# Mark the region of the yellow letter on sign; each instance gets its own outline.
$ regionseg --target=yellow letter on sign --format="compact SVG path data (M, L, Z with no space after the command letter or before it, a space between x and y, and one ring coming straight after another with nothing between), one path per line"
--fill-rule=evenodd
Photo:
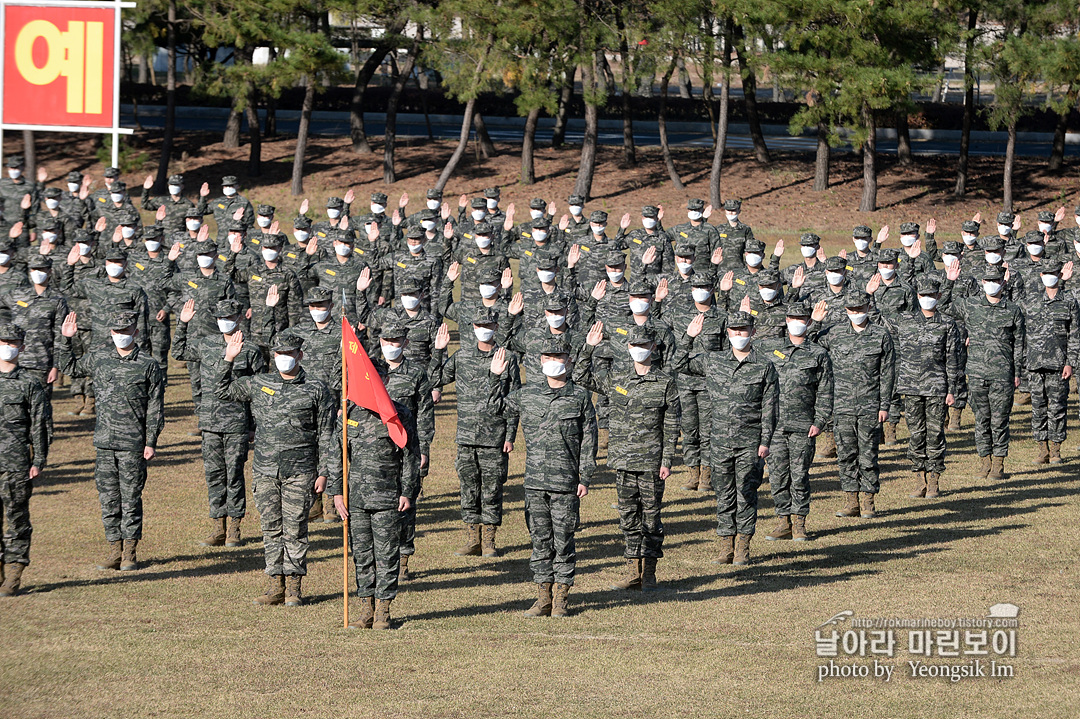
M16 39L15 54L17 69L28 82L38 85L49 85L63 75L67 79L66 108L67 113L101 114L103 95L102 80L104 56L104 22L69 21L67 32L62 32L51 21L35 20L25 24ZM36 65L33 58L33 46L40 37L46 43L46 60L42 68Z

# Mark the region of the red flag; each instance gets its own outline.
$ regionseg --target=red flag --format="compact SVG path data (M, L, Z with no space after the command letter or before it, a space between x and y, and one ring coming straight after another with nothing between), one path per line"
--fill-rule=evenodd
M348 321L343 316L342 321L343 346L342 351L343 360L346 368L347 398L357 405L378 413L380 418L387 427L389 436L397 446L404 447L407 442L407 433L395 410L393 403L386 390L381 378L367 355Z

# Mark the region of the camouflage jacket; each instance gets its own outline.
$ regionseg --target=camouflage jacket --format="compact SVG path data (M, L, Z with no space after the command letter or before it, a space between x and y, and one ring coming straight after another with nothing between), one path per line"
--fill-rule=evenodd
M166 217L158 223L164 227L167 233L185 231L187 211L194 209L202 215L208 214L208 207L207 198L199 196L197 204L185 197L175 200L170 195L158 196L151 196L151 188L143 188L141 196L141 209L154 213L163 205L166 209Z
M783 432L807 433L812 425L824 430L832 416L833 398L833 384L832 365L827 351L807 338L800 344L795 344L786 336L755 341L759 349L773 364L777 372L779 385L779 413L776 430Z
M903 395L943 397L948 394L957 395L962 372L961 363L961 332L953 319L940 310L927 319L920 309L891 317L882 317L895 339L896 369L896 392Z
M395 368L390 367L380 354L371 361L380 375L391 399L407 407L415 420L417 437L419 444L419 452L425 455L429 454L435 431L434 404L432 398L432 385L427 365L405 359Z
M1026 370L1061 370L1067 365L1077 368L1080 364L1080 307L1071 295L1060 289L1052 300L1045 289L1038 294L1029 293L1021 303L1026 331Z
M230 271L234 287L244 286L247 290L247 299L251 312L251 339L261 345L267 345L270 341L264 330L264 316L272 314L272 326L279 332L297 323L306 310L303 304L303 291L296 275L279 262L274 268L269 268L261 256L241 253L230 257L230 262L226 263L226 269ZM266 296L271 286L277 286L279 297L277 305L271 309L266 306Z
M220 332L199 337L188 333L189 323L177 321L171 349L172 357L183 362L199 362L199 371L203 387L209 389L224 370L225 338ZM240 433L254 429L248 402L220 400L213 392L204 391L199 407L199 428L205 431L225 433ZM235 377L247 377L266 371L266 364L257 345L245 341L240 353L233 362L232 370Z
M639 228L631 231L625 235L620 234L626 242L629 249L629 257L628 268L633 276L637 278L647 278L654 283L665 277L670 278L677 274L672 241L668 232L657 227L651 235L647 230ZM656 259L648 265L644 264L642 259L644 254L651 247L656 247Z
M233 284L226 273L216 270L209 276L203 274L201 270L174 275L170 288L171 306L174 313L178 313L189 299L194 299L196 313L189 331L196 336L204 336L218 334L219 330L213 313L218 301L225 299L233 299L236 295Z
M694 341L688 366L689 374L704 375L712 409L710 437L712 451L737 448L755 448L759 446L769 446L777 423L779 383L776 370L765 354L752 343L749 356L743 360L738 360L730 348L697 350Z
M395 409L407 433L407 441L404 448L399 448L389 436L388 431L377 413L350 403L345 421L349 453L349 488L348 501L350 508L366 511L397 510L400 496L415 498L419 491L420 473L420 452L414 418L408 407L395 402ZM342 441L342 418L338 417L335 435L335 447L331 454L326 493L331 496L343 494Z
M148 313L155 316L160 309L169 310L168 294L172 288L175 264L169 260L164 252L159 252L157 258L150 258L146 251L131 254L128 264L128 270L131 280L141 287L148 297Z
M475 345L463 344L455 353L441 362L432 378L433 389L454 383L456 390L457 416L456 444L489 447L502 447L505 441L512 441L517 429L517 417L511 417L493 409L489 385L490 363L495 351L483 352ZM517 363L512 354L508 354L509 369L499 378L502 385L502 397L520 387L520 373Z
M896 376L896 361L893 341L889 332L885 327L869 322L864 330L857 332L849 321L836 324L819 338L818 343L828 350L832 365L834 381L833 415L877 416L879 411L887 411L895 390Z
M1002 299L996 304L990 302L983 293L960 302L957 310L968 334L968 359L965 372L969 378L988 380L1012 381L1021 375L1021 370L1025 365L1026 325L1022 311L1018 305L1007 299Z
M49 287L40 295L30 286L24 286L0 297L0 301L10 309L12 321L25 331L24 347L19 356L19 366L31 369L46 371L58 366L55 351L61 340L61 326L69 310L65 298L57 291Z
M4 373L0 372L0 405L2 409L0 420L0 450L5 454L4 471L24 476L31 465L31 448L33 466L41 469L45 467L48 449L47 423L48 405L44 389L33 377L16 366L14 370Z
M102 272L102 276L88 276L77 280L63 290L69 296L73 295L87 300L86 309L89 315L86 322L80 318L80 322L91 329L97 343L110 344L109 331L106 327L109 318L117 311L126 310L134 311L137 316L137 328L136 343L147 352L150 345L148 297L142 289L129 275L115 282Z

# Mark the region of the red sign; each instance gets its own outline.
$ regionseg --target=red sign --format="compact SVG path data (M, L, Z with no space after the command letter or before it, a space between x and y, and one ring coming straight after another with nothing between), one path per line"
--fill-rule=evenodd
M4 5L3 124L16 124L101 127L113 127L114 60L115 8L43 7Z

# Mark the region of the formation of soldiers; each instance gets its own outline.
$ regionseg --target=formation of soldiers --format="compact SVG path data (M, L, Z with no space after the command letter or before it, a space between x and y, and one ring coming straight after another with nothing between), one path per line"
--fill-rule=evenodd
M979 215L961 225L958 240L937 241L935 221L900 225L899 248L889 247L890 228L854 227L851 247L830 258L813 232L799 237L797 262L783 266L784 240L768 250L741 218L741 202L728 199L718 222L702 200L688 201L684 221L666 228L662 206L643 207L638 228L627 212L613 232L607 215L575 195L558 221L556 203L535 197L523 219L491 187L480 197L458 197L456 214L438 190L428 190L423 208L410 213L407 194L391 209L380 191L357 213L353 191L329 199L317 218L306 199L288 222L242 196L237 177L223 176L219 195L204 184L192 202L180 174L169 178L168 196L154 197L147 177L138 206L155 218L147 225L114 167L95 192L90 177L72 172L63 190L23 178L21 159L12 157L0 186L0 396L5 404L0 433L8 459L0 478L4 516L2 596L16 594L30 554L29 497L52 440L52 390L68 377L77 415L94 418L95 475L108 547L101 570L136 570L142 529L141 495L162 427L169 357L186 363L202 446L211 528L202 545L240 547L249 449L269 585L256 604L301 606L310 521L349 522L360 609L355 628L389 628L398 584L410 580L417 518L443 388L456 385L456 459L463 528L460 556L497 557L509 458L521 433L525 454L525 517L532 541L531 568L539 596L526 616L566 616L574 579L579 508L597 471L598 451L614 473L626 565L613 590L656 590L665 534L661 515L666 483L679 460L687 467L685 490L716 494L718 564L747 565L756 528L759 486L768 478L777 516L767 540L808 541L812 462L835 461L845 499L835 516L868 519L878 514L880 444L895 445L897 423L906 418L913 499L942 494L947 432L960 430L964 408L972 407L979 480L1004 480L1013 402L1030 403L1037 464L1060 464L1070 377L1080 354L1080 292L1069 283L1080 248L1080 207L1073 227L1062 227L1066 212L1039 213L1037 227L1022 234L1020 218L1002 212L984 236ZM377 413L341 400L342 316L356 329L408 432L405 447L394 443ZM448 355L452 334L445 320L457 323L459 348ZM349 438L348 477L342 461L342 434Z

